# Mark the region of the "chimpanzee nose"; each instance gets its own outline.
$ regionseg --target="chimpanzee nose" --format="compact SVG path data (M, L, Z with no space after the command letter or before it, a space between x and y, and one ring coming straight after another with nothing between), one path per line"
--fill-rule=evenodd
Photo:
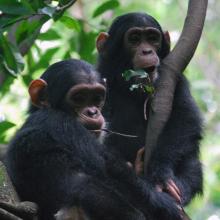
M152 49L143 49L142 51L142 55L148 55L154 52L153 51Z
M92 107L90 108L88 108L87 113L87 114L89 117L93 117L97 115L98 113L98 112L97 108L93 107L95 108Z

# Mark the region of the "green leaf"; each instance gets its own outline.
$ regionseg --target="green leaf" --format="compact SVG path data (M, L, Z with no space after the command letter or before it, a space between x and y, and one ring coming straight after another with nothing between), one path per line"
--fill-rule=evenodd
M11 44L10 43L10 47L12 51L16 61L17 68L17 72L19 72L23 71L24 67L24 61L22 56L18 49L18 48Z
M3 132L7 131L9 129L15 126L15 124L11 122L7 121L4 121L0 122L0 134Z
M15 23L16 23L20 16L16 15L3 14L2 16L1 14L0 23L0 29L4 29L3 28L11 25Z
M152 94L156 91L155 90L148 73L147 73L142 69L138 69L140 70L128 70L123 73L122 74L126 81L128 81L133 77L137 77L139 79L143 79L145 80L141 80L139 84L132 84L129 89L132 91L136 89L140 89L145 92L151 95Z
M41 58L37 64L29 71L32 72L33 72L39 69L43 69L47 68L50 64L50 62L53 56L59 49L58 47L54 47L56 48L51 48L46 51L41 57Z
M28 87L30 83L33 79L29 74L24 75L22 76L22 80L27 87Z
M3 13L7 14L20 15L27 15L33 13L33 10L28 7L26 6L28 5L25 5L17 1L13 0L1 0L0 3L0 9Z
M30 4L28 0L20 0L21 4L31 12L34 13L35 12L32 6L32 4Z
M43 24L48 21L49 17L46 15L47 16L43 16L38 20L30 20L32 21L25 20L19 23L19 24L16 29L16 33L15 33L17 45L18 43L19 45L24 42L27 46L30 42L30 45L32 45L34 40L36 39L40 31L39 31Z
M95 61L95 57L93 53L94 52L95 44L95 40L97 36L97 32L86 32L82 31L79 36L79 42L77 46L78 46L78 52L80 56L80 58L92 63L96 62Z
M155 88L151 85L143 85L144 91L149 94L153 94L155 92Z
M138 84L134 84L132 85L131 85L130 89L129 87L130 91L132 91L135 89L137 89L141 86Z
M11 122L7 121L3 121L1 122L0 123L0 143L7 143L6 138L6 134L9 129L15 126L15 124Z
M77 30L75 31L80 32L81 28L79 22L76 20L70 17L66 16L63 16L58 20L63 23L67 28Z
M31 5L33 9L34 9L37 13L38 9L42 8L46 6L45 1L39 0L31 0Z
M39 40L46 41L56 40L61 38L61 37L55 30L51 29L50 28L47 32L43 33L41 33L38 37Z
M16 78L11 76L11 75L8 74L4 76L7 78L5 79L3 85L1 85L0 93L0 97L2 97L7 94L10 88L10 87L14 81L15 79ZM4 72L6 71L4 69L3 71L1 66L3 65L0 65L0 68L1 74Z
M119 4L120 6L119 1L115 0L110 0L105 2L96 9L93 14L93 18L94 18L104 13L105 11L113 9L119 6Z
M134 70L136 71L132 70L128 70L123 73L122 72L122 76L126 79L124 80L129 81L132 77L137 76L139 76L139 78L144 78L148 77L148 75L145 71L140 69L141 70Z
M23 60L21 56L18 51L17 51L15 47L14 47L9 43L4 35L0 33L0 50L1 52L0 57L4 66L8 72L14 76L23 69Z

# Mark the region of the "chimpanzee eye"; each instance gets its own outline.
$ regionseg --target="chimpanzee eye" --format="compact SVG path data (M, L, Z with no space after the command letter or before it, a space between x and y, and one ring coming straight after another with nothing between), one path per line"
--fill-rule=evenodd
M129 42L133 43L131 44L139 43L140 42L140 38L141 38L139 34L135 33L132 34L131 33L128 39L129 39Z
M84 95L80 94L76 94L72 96L72 100L75 105L78 105L82 106L86 101L86 97Z
M93 104L99 107L103 107L102 106L104 103L104 99L102 95L95 95L93 98Z
M160 45L160 38L156 35L150 34L152 35L148 35L147 37L147 41L153 45L157 47L161 46Z

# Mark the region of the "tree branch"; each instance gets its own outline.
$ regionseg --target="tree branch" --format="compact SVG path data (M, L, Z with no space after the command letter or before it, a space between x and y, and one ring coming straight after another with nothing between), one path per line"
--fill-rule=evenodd
M23 219L16 216L11 213L7 212L7 211L1 208L0 209L0 215L1 219L8 220L21 220Z
M15 204L13 204L5 202L0 201L0 208L9 214L14 215L18 218L20 219L20 216L23 219L33 219L36 215L37 217L38 209L38 208L36 204L31 202L22 202ZM2 217L1 214L0 216Z
M5 167L1 161L0 162L0 167L1 171L3 171L4 182L7 194L4 199L4 197L0 199L0 219L11 220L29 219L33 219L37 216L38 212L38 208L36 204L31 202L26 201L24 202L20 202L17 194L10 179L8 175ZM4 192L3 190L0 192Z
M155 96L152 102L147 128L146 135L145 153L144 170L146 176L149 161L153 150L157 143L158 138L166 123L170 115L172 109L172 105L174 93L178 78L179 73L183 72L193 56L199 42L203 28L207 9L208 0L189 0L187 15L185 21L183 30L179 39L175 47L171 53L164 59L161 66L160 77L158 87L156 90Z
M71 0L71 1L66 4L67 5L62 6L58 6L56 9L56 11L61 11L65 10L73 5L77 0Z

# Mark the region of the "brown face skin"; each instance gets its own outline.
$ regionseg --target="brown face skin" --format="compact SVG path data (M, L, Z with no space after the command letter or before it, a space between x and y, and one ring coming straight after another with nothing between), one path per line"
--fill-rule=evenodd
M129 30L125 33L124 40L124 45L126 49L132 58L133 68L134 69L143 69L148 73L149 73L152 80L155 80L157 72L157 67L159 66L160 62L157 52L161 45L162 36L161 35L160 31L154 28L146 28L135 27L128 29Z
M99 136L101 131L97 131L95 130L99 130L104 127L105 122L104 118L101 113L101 110L104 104L105 100L105 96L106 90L104 86L98 83L94 84L79 84L75 86L72 87L68 92L66 96L66 103L68 106L68 111L74 114L77 118L87 129L92 131L96 131L97 136Z

